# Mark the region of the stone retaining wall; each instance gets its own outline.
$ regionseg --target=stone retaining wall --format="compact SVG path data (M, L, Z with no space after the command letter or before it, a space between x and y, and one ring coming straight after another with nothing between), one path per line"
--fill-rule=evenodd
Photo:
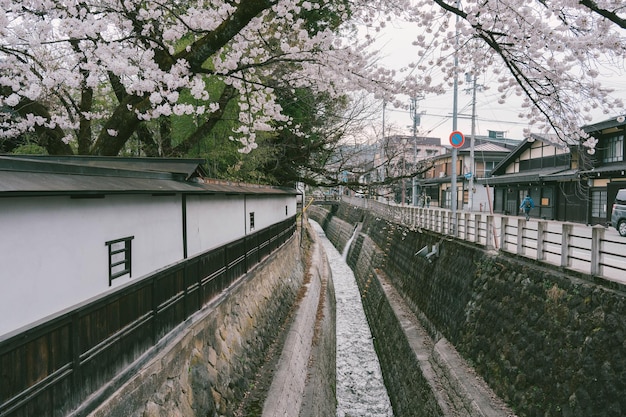
M348 254L348 261L352 266L362 295L363 305L374 339L374 343L395 417L463 416L468 417L507 417L511 412L500 403L494 404L492 391L481 390L476 377L467 370L467 366L458 366L462 361L452 346L442 339L436 344L395 289L389 283L385 274L380 268L385 262L385 254L367 235L361 234L354 240ZM335 216L326 217L326 212L315 208L309 215L314 220L325 219L327 235L342 236L352 231L354 225ZM450 369L451 364L456 365L456 369Z
M264 397L259 398L257 406L248 399L245 410L243 404L260 378L267 377L271 380L271 375L256 375L261 369L264 373L271 372L262 368L275 340L282 338L289 313L303 284L305 273L299 239L291 240L265 262L245 276L226 293L181 325L185 327L173 341L167 346L144 368L118 390L115 395L90 414L95 417L218 416L259 415Z
M424 367L409 340L382 286L381 278L376 271L382 260L382 254L376 245L367 236L361 235L355 241L349 253L350 263L354 264L353 269L362 295L363 305L374 339L374 344L380 363L387 391L396 417L425 417L444 416L445 400L441 402L432 386L434 376Z
M429 232L409 229L365 214L362 230L381 252L375 256L368 254L363 256L379 259L372 270L378 269L398 292L435 341L447 339L519 416L544 417L556 416L579 417L597 416L616 417L626 414L626 321L626 287L612 283L606 285L599 279L569 272L506 254L487 252L480 247ZM364 299L373 313L385 311L385 301L372 295L375 281L364 271L359 273ZM340 217L346 212L344 226L332 226L333 220L323 210L321 215L332 228L351 230L354 219L351 207L339 207L334 217ZM358 271L362 251L368 246L357 241L349 257L349 263ZM421 249L438 245L440 254L430 262L414 254ZM377 343L379 349L400 344L393 334L385 334L393 343L382 340ZM392 374L402 372L392 367Z

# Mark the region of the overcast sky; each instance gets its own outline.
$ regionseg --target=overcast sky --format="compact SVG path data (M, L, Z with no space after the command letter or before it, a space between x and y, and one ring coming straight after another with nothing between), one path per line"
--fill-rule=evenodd
M506 138L523 139L524 120L519 118L521 100L510 97L505 105L498 103L499 94L495 85L495 75L486 74L479 77L476 84L493 88L478 89L476 96L476 135L487 135L489 130L502 131L506 132ZM451 86L445 95L437 96L427 96L418 103L418 112L423 112L417 134L420 136L439 137L444 145L449 145L449 136L452 131L453 90ZM418 31L409 25L397 23L388 27L386 32L380 36L378 44L383 58L382 62L386 67L398 69L417 59L417 51L410 43ZM468 138L471 132L472 96L470 87L461 76L458 91L458 113L457 126ZM390 134L412 134L412 119L408 109L400 109L387 105L385 113L386 130L389 134L389 128L394 127ZM607 70L605 86L613 88L626 99L626 74ZM598 113L592 123L603 121L614 116ZM382 101L380 107L380 126L377 130L382 130ZM405 97L406 103L410 103L410 97ZM451 59L450 65L454 65ZM433 77L438 75L434 72Z

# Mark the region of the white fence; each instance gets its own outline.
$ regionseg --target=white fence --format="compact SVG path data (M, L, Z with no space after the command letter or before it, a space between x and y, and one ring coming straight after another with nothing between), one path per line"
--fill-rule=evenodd
M613 229L608 229L600 225L595 226L538 219L525 220L523 216L510 216L473 212L457 211L453 218L451 210L446 209L391 205L369 199L344 197L343 201L354 206L362 207L389 221L404 225L414 230L424 229L438 233L452 236L492 249L512 253L568 269L619 282L626 283L626 238L621 236Z

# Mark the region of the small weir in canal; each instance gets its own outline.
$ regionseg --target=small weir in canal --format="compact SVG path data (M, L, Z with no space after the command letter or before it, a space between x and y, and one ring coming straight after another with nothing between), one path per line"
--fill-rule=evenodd
M363 308L360 295L353 272L346 262L346 254L357 232L357 227L341 255L326 237L324 231L318 223L309 221L320 238L329 262L335 289L336 305L336 377L337 417L392 417L393 413L390 401L384 384L379 362L373 343L370 329Z

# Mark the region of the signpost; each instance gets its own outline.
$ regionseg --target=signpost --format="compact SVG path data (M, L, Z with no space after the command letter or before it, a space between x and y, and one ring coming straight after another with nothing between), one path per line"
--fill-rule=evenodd
M457 235L456 213L457 209L457 174L456 170L457 158L457 149L462 147L465 142L465 138L462 132L455 130L450 135L450 143L453 148L452 151L452 164L451 187L450 191L451 203L451 212L452 216L451 233L454 237ZM456 129L456 118L453 121L453 129ZM456 108L456 93L455 95L455 110Z
M451 146L455 148L459 148L463 146L465 142L465 138L462 132L458 131L454 131L450 134L450 138L449 138Z

